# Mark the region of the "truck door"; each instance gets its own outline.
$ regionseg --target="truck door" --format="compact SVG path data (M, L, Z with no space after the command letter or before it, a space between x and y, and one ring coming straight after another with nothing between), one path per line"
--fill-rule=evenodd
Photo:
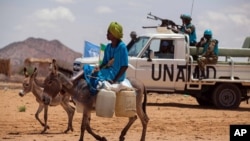
M158 39L152 39L150 43L147 47L147 50L143 53L142 54L141 58L138 59L136 65L136 78L140 79L146 86L148 88L151 90L162 91L174 91L175 81L177 71L176 68L176 63L174 57L174 50L175 52L174 44L174 40ZM152 61L148 61L147 52L148 54L149 50L151 50L154 52L154 56L152 59Z

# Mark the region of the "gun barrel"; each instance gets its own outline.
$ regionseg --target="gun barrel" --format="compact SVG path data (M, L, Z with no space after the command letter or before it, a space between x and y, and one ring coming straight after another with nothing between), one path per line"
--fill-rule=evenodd
M154 18L147 16L147 19L154 19Z
M152 14L150 13L152 12L150 12L147 17L147 18L155 20L163 20L163 19Z
M172 26L177 26L177 28L182 27L180 25L174 24L176 23L171 20L167 19L163 19L154 15L150 12L151 13L148 13L147 19L156 20L160 20L162 22L160 26L167 26L171 25ZM149 28L148 26L147 28Z
M141 28L157 28L159 26L144 26Z

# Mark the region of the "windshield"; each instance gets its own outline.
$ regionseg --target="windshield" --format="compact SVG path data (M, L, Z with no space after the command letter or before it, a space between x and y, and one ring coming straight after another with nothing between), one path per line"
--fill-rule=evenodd
M149 37L139 37L135 43L133 44L128 53L129 56L138 56L138 55L148 41L149 39Z

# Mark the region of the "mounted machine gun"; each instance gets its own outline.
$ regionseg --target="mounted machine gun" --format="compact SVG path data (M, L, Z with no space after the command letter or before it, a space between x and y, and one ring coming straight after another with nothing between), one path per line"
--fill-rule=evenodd
M161 27L166 27L170 29L174 27L177 27L178 29L181 28L181 25L174 24L176 23L171 20L167 19L163 19L159 17L152 14L150 13L152 12L150 12L147 17L147 19L156 20L160 20L161 22L160 28ZM144 26L141 28L156 28L160 26L158 26Z

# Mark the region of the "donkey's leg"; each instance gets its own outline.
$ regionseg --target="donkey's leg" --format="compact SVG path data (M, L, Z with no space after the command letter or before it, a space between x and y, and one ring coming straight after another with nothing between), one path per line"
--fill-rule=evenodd
M136 107L137 115L138 115L140 119L142 124L142 128L141 141L145 141L146 134L148 122L149 120L148 116L143 112L141 104L137 104ZM136 114L134 117L130 117L129 120L128 124L126 125L122 131L119 139L121 140L119 141L124 141L125 139L125 137L124 137L131 126L135 121L137 118Z
M101 141L107 141L105 137L102 137L93 132L90 125L91 115L92 106L85 109L85 110L87 113L87 115L85 119L87 119L85 121L86 125L86 129L90 135L91 134L96 140Z
M39 106L35 114L35 117L39 122L42 126L46 125L40 120L39 116L40 112L44 109L44 105L39 103Z
M132 85L136 90L136 110L137 114L141 121L143 129L141 136L141 141L144 141L145 139L146 134L147 126L149 119L146 113L147 94L147 92L144 85L141 81L137 81L136 79L130 79L130 81Z
M142 100L143 98L143 91L137 91L136 102L136 108L137 114L142 124L143 130L142 128L141 141L145 141L146 134L147 128L148 123L149 119L146 113L147 112L142 109L146 109L145 107L143 108ZM146 97L146 92L145 94L144 97L145 95L144 100ZM146 106L146 103L144 103L144 106Z
M71 106L68 102L69 101L63 101L60 103L63 108L67 113L68 117L68 126L66 130L63 132L66 133L70 130L73 131L72 120L73 122L73 117L75 112L75 108Z
M147 128L148 123L149 119L147 115L143 110L142 108L142 104L138 104L137 106L136 104L137 114L141 122L143 129L142 128L141 140L139 141L145 141L146 134Z
M83 111L82 117L81 130L80 137L79 141L84 141L84 135L86 127L89 121L88 118L89 120L88 110L87 112L85 108Z
M127 124L121 132L119 139L119 141L124 141L125 139L125 137L124 137L131 126L135 121L137 118L136 114L135 116L131 117L129 117L129 120Z
M44 130L41 132L42 134L46 132L47 129L49 129L49 126L47 124L47 120L48 116L47 118L48 114L48 105L45 105L44 108L44 118L45 124L44 122L45 126L44 124Z

